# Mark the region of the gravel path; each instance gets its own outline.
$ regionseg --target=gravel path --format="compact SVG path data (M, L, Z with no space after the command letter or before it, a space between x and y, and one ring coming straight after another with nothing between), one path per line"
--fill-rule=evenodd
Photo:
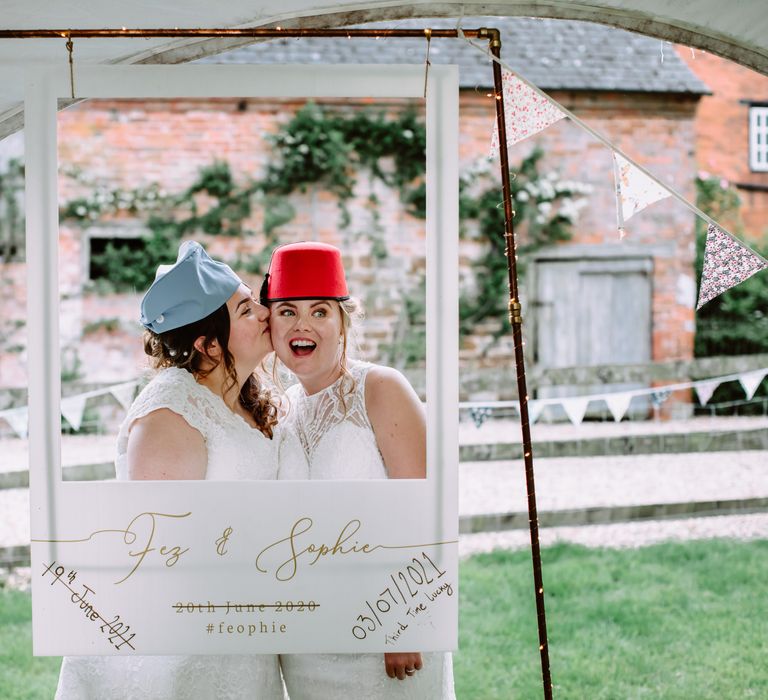
M539 459L535 464L537 503L540 512L593 507L768 497L768 453L761 451L711 453ZM459 514L463 515L526 511L527 505L523 462L516 461L462 463L459 468ZM29 543L29 489L0 489L0 547ZM684 532L691 520L682 520L680 525ZM675 526L664 521L664 528Z
M535 459L534 466L538 509L542 511L602 506L630 505L768 497L768 451L740 451L732 452L664 454L624 456ZM527 506L524 466L522 460L493 462L467 462L460 465L459 511L461 515L525 511Z
M673 520L649 521L577 527L564 527L544 528L539 531L540 544L545 547L560 542L574 543L589 547L630 548L653 545L663 542L723 538L743 540L768 539L768 513L745 515L730 515ZM462 559L475 554L501 549L512 550L529 548L530 544L529 532L525 529L502 532L461 535L459 543L459 554Z

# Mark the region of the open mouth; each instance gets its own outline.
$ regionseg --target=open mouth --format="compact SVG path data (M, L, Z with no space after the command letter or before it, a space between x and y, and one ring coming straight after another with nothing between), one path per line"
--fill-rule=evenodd
M316 348L316 343L307 339L295 339L290 341L289 345L293 354L298 357L309 356Z

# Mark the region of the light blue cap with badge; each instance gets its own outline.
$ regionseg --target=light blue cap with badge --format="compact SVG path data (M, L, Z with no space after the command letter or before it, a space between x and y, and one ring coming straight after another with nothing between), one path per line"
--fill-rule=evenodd
M180 246L176 263L172 265L163 265L158 268L155 280L142 300L140 321L144 327L158 334L201 320L226 303L242 282L227 264L211 259L201 245L195 241L186 241Z

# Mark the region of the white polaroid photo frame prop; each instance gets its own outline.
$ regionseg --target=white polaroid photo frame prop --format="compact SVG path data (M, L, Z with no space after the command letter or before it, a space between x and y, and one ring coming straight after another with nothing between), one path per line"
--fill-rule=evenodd
M57 170L57 99L69 97L69 73L63 68L36 68L27 74L26 125L30 460L34 654L39 655L213 654L283 652L358 652L451 650L457 647L458 587L457 538L458 397L457 316L458 84L456 67L432 66L428 72L426 181L427 185L427 480L285 481L63 482L61 478ZM78 67L75 84L79 98L327 97L423 97L425 68L410 66L302 66L181 66Z

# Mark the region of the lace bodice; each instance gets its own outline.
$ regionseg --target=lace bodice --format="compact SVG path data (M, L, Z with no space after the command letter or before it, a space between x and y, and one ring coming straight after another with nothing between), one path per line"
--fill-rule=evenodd
M344 375L332 385L312 395L307 395L300 383L291 387L287 391L289 407L285 428L296 433L309 463L309 479L387 479L387 473L365 406L365 384L367 373L374 365L362 362L350 362L349 375Z
M118 479L128 479L126 456L129 431L136 420L160 408L168 408L181 416L191 426L200 432L204 439L208 453L207 480L230 480L275 479L277 475L278 451L282 437L278 428L272 441L250 425L239 415L231 411L220 397L196 381L192 374L181 368L168 368L159 372L136 398L119 430L117 445L116 474Z

